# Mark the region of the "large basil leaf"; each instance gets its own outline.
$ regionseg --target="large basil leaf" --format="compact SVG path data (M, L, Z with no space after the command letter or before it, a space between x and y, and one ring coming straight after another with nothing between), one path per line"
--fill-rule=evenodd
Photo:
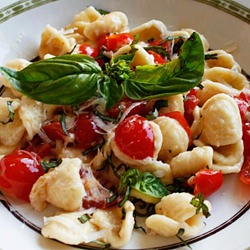
M204 73L204 50L202 42L198 34L194 32L187 41L183 44L181 48L181 52L178 58L170 62L163 65L151 65L137 66L134 77L127 79L124 84L125 88L125 94L132 99L138 100L139 99L147 99L178 94L188 91L199 84L201 80Z
M97 83L102 77L102 71L97 62L93 59L85 55L64 55L36 62L31 64L27 67L20 71L16 71L8 68L2 67L0 69L2 73L10 82L15 89L33 99L40 101L44 103L62 105L71 105L78 104L91 98L96 93L97 87Z

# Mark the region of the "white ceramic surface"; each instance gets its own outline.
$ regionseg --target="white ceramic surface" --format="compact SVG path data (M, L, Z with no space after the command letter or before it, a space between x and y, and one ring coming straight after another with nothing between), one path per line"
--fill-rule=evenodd
M44 0L28 1L1 1L0 6L0 65L11 59L18 57L30 59L36 57L41 33L44 27L48 23L58 28L62 27L71 21L74 15L87 6L92 5L99 8L110 10L120 10L125 12L128 16L132 27L154 18L164 21L170 30L185 28L193 28L206 36L210 43L210 48L229 48L236 45L237 49L233 54L244 70L250 75L250 10L232 1L220 0L215 1L209 0L196 1L192 0L109 0L105 1L99 0L58 0L54 1ZM206 222L206 227L200 235L190 240L192 249L197 250L242 250L250 247L250 187L240 183L237 175L226 176L225 182L220 191L209 198L213 206L212 216ZM51 240L44 239L39 233L39 228L42 224L42 215L35 212L28 206L23 204L0 202L0 250L24 249L29 250L53 250L76 249ZM142 232L137 232L125 249L174 249L178 244L177 239L166 239L159 237L145 237ZM250 7L250 0L242 0L238 2ZM188 249L186 246L178 249ZM44 214L50 212L45 210Z

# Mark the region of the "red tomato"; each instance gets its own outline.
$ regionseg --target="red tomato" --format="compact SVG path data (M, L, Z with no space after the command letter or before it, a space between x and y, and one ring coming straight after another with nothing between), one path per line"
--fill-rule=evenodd
M151 42L149 42L149 45L154 46L160 46L164 48L165 48L166 51L169 52L171 51L172 43L172 41L167 41L163 42L162 40L155 40Z
M250 184L250 121L249 117L250 107L250 94L242 92L239 96L235 97L234 97L239 108L242 121L243 140L244 144L244 161L240 174L240 181L246 184Z
M242 92L239 96L235 96L234 98L237 104L240 111L241 118L243 123L245 122L245 120L247 112L250 112L250 97L246 97L248 96L246 94Z
M102 141L102 136L99 131L100 131L97 126L95 122L93 121L93 117L91 114L87 113L86 114L82 114L77 117L75 127L75 132L76 142L80 147L83 151L84 151L95 146Z
M23 149L30 152L34 152L38 154L41 158L43 158L50 155L51 154L52 146L49 144L42 141L39 137L36 137Z
M194 182L194 195L196 195L199 193L201 193L206 197L210 195L216 191L222 186L223 180L223 176L221 172L222 171L218 171L209 169L201 169L195 174L193 182Z
M115 104L112 108L108 110L109 116L113 118L117 118L120 112L124 113L124 112L135 102L127 98ZM145 102L141 102L141 103L137 105L133 108L131 110L127 116L127 117L133 115L137 114L142 115L144 114L144 109L146 105Z
M36 153L18 149L3 157L0 161L0 188L3 192L8 194L12 196L23 200L29 202L29 196L31 189L33 185L40 176L44 174L44 171L40 163L41 159Z
M249 156L245 157L244 163L241 169L240 176L240 180L241 182L249 185L250 183L250 156L248 155Z
M122 47L126 45L130 45L134 40L134 37L128 33L120 33L118 34L113 34L109 35L109 34L102 36L98 41L98 46L100 51L103 46L108 51L116 51Z
M174 111L172 112L161 114L158 115L163 115L174 119L178 121L181 126L183 127L187 134L189 138L189 139L191 143L192 137L192 132L190 127L187 121L184 116L183 116L181 112L177 111Z
M197 105L198 105L200 101L197 97L197 89L192 89L187 95L185 100L184 101L184 111L185 109L184 115L189 125L191 125L193 121L193 111Z
M162 56L154 51L150 50L147 51L147 52L152 55L153 55L155 64L165 64L166 62Z
M244 151L244 157L245 157L243 166L242 166L240 174L240 179L243 183L248 184L250 184L250 122L247 122L243 124L243 133Z
M120 122L117 127L115 131L115 141L119 149L124 153L134 159L141 160L147 157L153 157L154 151L154 135L153 130L151 126L146 119L141 116L137 115L133 115Z
M42 127L43 130L50 139L55 141L56 140L64 140L66 136L59 121L54 121L47 124Z
M98 55L99 54L97 49L93 46L89 44L85 43L84 43L79 46L79 51L82 55L83 54L87 55L93 58L96 58Z

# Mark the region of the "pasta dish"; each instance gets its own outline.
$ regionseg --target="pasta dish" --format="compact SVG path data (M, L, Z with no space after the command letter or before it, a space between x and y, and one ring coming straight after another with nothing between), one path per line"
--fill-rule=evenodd
M35 211L42 212L50 205L57 209L56 214L45 216L41 232L43 236L71 245L87 244L92 246L118 248L126 246L136 229L147 235L157 234L163 237L177 237L181 240L196 236L204 229L206 218L214 213L209 197L223 186L223 176L237 173L243 183L249 184L250 140L250 96L249 83L240 66L229 52L221 49L211 50L206 36L191 28L172 31L160 20L152 20L130 29L128 18L125 13L119 11L107 12L90 6L74 16L73 21L61 30L48 25L42 31L38 57L31 61L21 58L14 59L1 67L0 126L0 190L3 194L29 203Z

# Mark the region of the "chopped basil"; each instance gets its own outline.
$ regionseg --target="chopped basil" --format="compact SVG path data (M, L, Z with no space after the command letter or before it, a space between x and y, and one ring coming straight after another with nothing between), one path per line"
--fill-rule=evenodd
M68 132L66 126L66 116L63 112L60 117L60 123L63 131L65 135L68 135Z
M85 156L92 152L94 152L99 149L102 148L105 143L104 137L103 139L102 137L102 142L97 144L97 145L94 146L88 149L83 152L82 153L83 156Z
M13 122L15 113L12 106L12 101L8 101L6 102L9 113L9 119L7 121L3 121L0 123L5 124L12 122Z
M90 220L91 216L88 214L83 214L83 215L77 218L82 224L83 224Z
M41 165L44 171L47 172L52 168L54 168L58 166L62 163L62 159L50 159L50 161L46 160L42 160L41 163Z
M216 53L212 53L214 54L205 54L205 60L217 60L218 58L218 54Z
M176 235L177 238L186 246L191 249L190 245L185 241L182 237L185 231L183 228L180 228Z
M212 214L209 213L209 210L207 206L204 202L205 200L204 201L204 196L200 193L198 194L192 198L191 202L190 202L196 209L196 213L198 213L202 210L203 215L207 218L208 217Z

